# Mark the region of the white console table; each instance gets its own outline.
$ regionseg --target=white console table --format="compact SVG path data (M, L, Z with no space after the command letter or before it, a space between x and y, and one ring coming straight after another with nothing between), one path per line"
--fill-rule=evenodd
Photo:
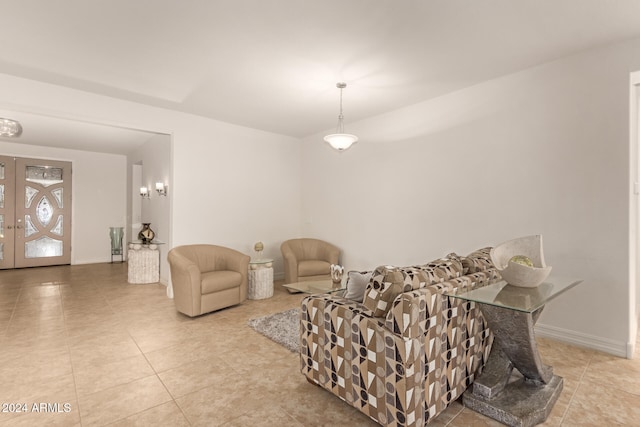
M132 284L142 284L155 283L159 282L160 272L160 255L159 246L161 242L154 242L150 244L143 244L140 242L129 242L128 247L128 282Z

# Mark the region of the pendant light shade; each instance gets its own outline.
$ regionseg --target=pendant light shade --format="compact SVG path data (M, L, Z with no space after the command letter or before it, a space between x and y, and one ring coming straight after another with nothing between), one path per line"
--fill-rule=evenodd
M10 119L0 118L0 137L16 137L20 136L22 132L22 128L21 124L17 121Z
M324 140L328 143L335 149L339 151L343 151L351 147L351 145L358 141L358 137L356 135L343 133L337 133L324 136Z
M343 151L349 148L358 141L358 137L356 135L350 134L344 132L342 101L342 90L346 87L346 83L340 82L335 85L340 89L340 110L338 118L337 133L326 135L323 140L331 145L331 147L339 151Z

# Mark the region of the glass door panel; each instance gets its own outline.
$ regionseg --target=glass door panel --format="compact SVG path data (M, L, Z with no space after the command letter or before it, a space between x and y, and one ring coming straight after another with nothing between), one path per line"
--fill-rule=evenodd
M71 163L31 159L16 159L16 214L18 231L15 242L15 267L25 267L62 264L70 264L70 228Z

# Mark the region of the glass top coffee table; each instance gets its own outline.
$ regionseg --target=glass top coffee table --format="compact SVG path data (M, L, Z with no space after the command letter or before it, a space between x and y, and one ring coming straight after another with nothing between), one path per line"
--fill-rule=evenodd
M311 294L333 293L342 291L346 289L346 278L341 283L336 285L329 278L324 280L306 281L282 285L294 294L299 292Z
M475 380L472 386L463 395L463 402L465 406L510 426L532 426L545 421L563 389L563 378L553 374L553 369L543 363L537 349L535 338L534 327L546 303L582 282L578 279L551 277L535 288L516 287L502 281L484 287L461 293L446 293L447 296L477 303L489 326L494 335L494 340L490 355L481 373ZM512 378L513 367L522 375L519 379Z

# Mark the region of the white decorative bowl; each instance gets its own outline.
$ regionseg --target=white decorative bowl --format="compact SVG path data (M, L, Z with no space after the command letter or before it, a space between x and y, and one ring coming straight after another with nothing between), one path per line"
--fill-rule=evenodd
M519 287L536 287L542 283L547 277L553 267L545 265L542 243L542 235L532 235L511 240L503 243L491 249L490 254L491 259L505 281L511 285ZM527 256L533 262L533 267L510 261L512 257L518 255Z

